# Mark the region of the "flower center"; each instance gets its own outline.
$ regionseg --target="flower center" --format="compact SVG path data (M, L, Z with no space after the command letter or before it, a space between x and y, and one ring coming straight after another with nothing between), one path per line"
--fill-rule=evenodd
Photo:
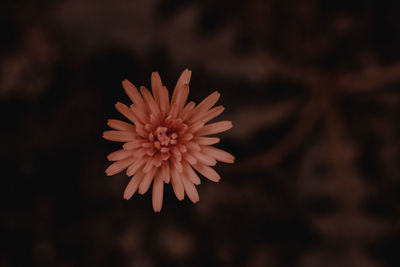
M167 127L162 126L158 126L156 130L155 130L153 134L155 138L154 137L155 146L159 149L162 147L167 147L171 144L174 145L177 143L177 139L178 135L174 132L169 131Z

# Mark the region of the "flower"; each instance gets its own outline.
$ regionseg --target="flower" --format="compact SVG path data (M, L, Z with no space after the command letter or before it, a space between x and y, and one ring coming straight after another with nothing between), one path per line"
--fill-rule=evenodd
M216 165L216 161L228 163L233 163L235 158L227 152L211 146L219 142L220 138L207 136L226 131L232 127L232 121L222 121L204 125L224 111L224 106L213 107L220 97L220 93L216 91L203 100L197 107L193 101L186 104L189 92L189 83L191 76L191 71L187 69L181 74L178 80L170 102L168 91L157 72L153 72L151 78L152 94L144 86L140 86L140 93L134 85L127 80L122 81L122 86L133 103L130 107L120 102L115 104L116 109L132 123L112 119L108 120L108 124L113 130L103 132L103 138L111 141L124 142L122 149L116 151L108 155L107 159L114 162L105 171L108 176L116 174L126 169L126 174L132 177L125 190L124 199L130 199L137 190L141 194L146 193L152 182L152 202L154 211L158 212L162 209L164 183L171 183L175 194L179 201L183 199L185 193L193 203L199 202L199 196L195 185L200 185L200 179L196 171L210 180L216 182L220 181L220 176L211 166Z

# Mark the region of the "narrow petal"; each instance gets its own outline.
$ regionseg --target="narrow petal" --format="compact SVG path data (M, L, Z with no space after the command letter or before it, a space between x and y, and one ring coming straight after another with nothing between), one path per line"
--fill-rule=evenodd
M192 101L187 104L186 105L183 109L181 113L181 116L180 116L184 122L185 120L191 116L193 111L195 107L195 103Z
M233 163L235 159L235 157L229 153L225 151L214 147L208 146L201 146L201 151L205 154L212 157L221 162L229 163Z
M221 179L218 173L212 168L208 166L199 163L193 166L196 170L197 171L205 177L214 182L219 182L220 178Z
M133 152L130 150L121 149L113 152L108 155L107 158L110 161L117 161L125 159L133 156Z
M214 123L213 123L206 125L195 133L198 136L210 135L223 132L232 128L232 122L230 121L222 121Z
M147 141L141 139L140 140L136 140L129 142L125 143L123 146L124 149L126 150L130 150L135 149L143 146L141 145Z
M218 100L220 96L220 93L217 91L215 91L207 97L196 107L192 113L192 117L201 116L204 112L208 111L211 107L215 105Z
M139 186L139 194L143 194L146 193L150 186L156 172L157 168L153 167L149 172L145 173L145 175Z
M191 155L197 159L197 161L205 165L210 166L215 166L216 164L216 160L211 156L205 154L198 151L190 151Z
M136 140L136 136L137 136L134 132L122 131L104 131L103 134L103 138L110 141L123 142L128 142Z
M202 121L205 123L213 119L218 116L224 111L224 107L222 106L218 106L214 108L202 114L203 113L198 113L200 114L199 116L195 116L189 120L189 124L192 123L194 123L198 121Z
M196 185L199 185L201 182L200 178L198 176L189 164L188 162L184 161L183 162L183 175L190 178L189 179Z
M193 142L195 142L200 145L212 145L220 142L220 138L216 137L195 137L193 140Z
M126 188L124 192L123 198L127 200L128 200L131 198L138 188L140 183L142 180L144 176L144 173L140 172L139 172L134 176L132 177Z
M126 93L133 103L140 108L144 110L146 110L146 107L142 97L135 86L129 81L126 78L123 82L122 80L122 85Z
M140 89L141 92L145 101L151 112L153 114L158 117L160 116L160 111L158 106L150 92L143 86L141 86Z
M183 158L192 165L198 164L197 163L197 159L190 154L192 153L187 152L183 154Z
M173 189L178 200L183 200L184 198L184 189L182 179L180 175L176 169L175 168L171 168L171 181Z
M140 124L144 124L148 123L149 119L149 117L145 112L144 110L139 107L133 104L130 106L130 110L132 111L136 118L138 122L142 123Z
M177 97L185 84L189 84L191 76L191 72L189 69L185 69L181 75L180 76L175 87L172 97L172 99L171 103L175 103Z
M169 94L168 90L164 85L161 92L162 93L160 97L160 109L164 117L167 113L168 114L170 106L169 99Z
M136 115L132 111L129 107L124 104L120 102L118 102L115 104L115 108L123 115L136 125L137 122L139 122L139 120Z
M109 119L107 123L107 125L116 130L129 131L135 131L135 127L133 125L126 122L114 119Z
M160 171L159 176L165 183L169 183L170 181L170 165L168 163L164 162L161 167Z
M199 200L199 196L196 188L194 185L188 178L184 177L182 179L185 191L190 200L194 203L197 203Z
M146 162L146 160L142 159L141 160L137 160L127 168L126 174L127 176L131 176L135 174Z
M176 103L178 107L178 112L181 112L185 104L189 94L189 88L188 84L184 84L182 89L178 91L178 92L176 95L175 102L172 103Z
M118 173L125 169L134 162L134 158L130 157L119 161L117 161L110 165L105 171L108 176L110 176Z
M162 207L163 199L163 193L164 183L162 178L158 177L157 176L154 180L153 184L152 193L152 200L153 208L155 212L160 212Z
M153 94L155 99L159 106L160 104L161 106L161 102L162 88L162 83L160 75L159 76L158 72L152 72L151 79L151 85Z

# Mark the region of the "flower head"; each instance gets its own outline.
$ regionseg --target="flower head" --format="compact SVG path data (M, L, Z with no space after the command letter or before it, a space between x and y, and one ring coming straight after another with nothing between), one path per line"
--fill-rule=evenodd
M231 121L223 121L207 124L206 123L221 114L224 109L221 105L213 108L220 96L217 91L211 94L196 106L194 102L186 103L189 92L189 83L191 76L191 71L186 69L178 80L170 102L167 88L162 83L158 72L153 72L151 78L152 93L142 86L139 92L135 86L127 80L122 81L123 88L133 103L130 107L118 102L115 106L118 111L128 119L131 123L113 119L108 120L108 125L115 130L104 131L103 138L111 141L124 142L122 149L116 151L108 155L108 160L115 162L106 169L106 174L110 176L125 170L127 175L132 177L124 192L124 198L129 200L138 189L140 194L146 193L152 182L152 202L154 211L159 212L162 207L164 183L171 183L175 194L179 201L183 199L185 193L193 203L199 202L199 196L195 185L200 185L200 179L196 171L210 180L216 182L220 181L220 176L211 166L216 165L216 161L234 163L234 156L223 150L210 146L219 142L219 137L205 137L231 129L232 125Z

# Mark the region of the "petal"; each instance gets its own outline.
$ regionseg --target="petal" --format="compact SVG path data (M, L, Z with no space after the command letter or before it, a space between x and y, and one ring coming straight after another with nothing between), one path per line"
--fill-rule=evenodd
M131 176L133 175L145 164L146 160L144 159L140 160L137 160L127 168L126 174L127 176Z
M129 131L135 131L135 127L133 125L126 122L114 119L109 119L107 123L107 125L116 130Z
M213 119L218 116L224 111L224 107L222 106L218 106L204 113L198 113L200 114L199 116L195 116L189 120L189 124L192 123L199 121L203 121L205 123Z
M205 154L198 151L191 150L193 151L189 152L191 153L191 155L197 159L197 161L205 165L210 166L215 166L216 164L216 160L211 156Z
M104 131L103 134L103 138L110 141L125 142L133 141L136 140L136 136L137 136L134 132L122 131Z
M215 105L218 100L220 96L220 93L217 91L215 91L202 101L194 110L192 114L193 117L200 116L205 112L209 110L211 107Z
M136 117L137 121L143 124L144 124L148 123L149 119L149 117L145 112L144 110L139 107L138 107L133 104L130 107L130 109Z
M159 176L165 183L169 183L170 181L170 167L169 163L165 162L164 162L161 167L160 171Z
M117 161L128 158L133 156L133 152L129 150L122 149L113 152L108 155L107 158L110 161Z
M184 198L184 189L182 179L180 175L176 169L175 168L171 168L171 181L173 189L178 200L183 200Z
M185 104L189 94L189 88L188 84L184 84L182 89L177 92L175 100L173 103L174 104L176 103L178 107L178 111L181 112Z
M181 113L181 116L180 116L182 119L184 121L191 116L193 111L195 107L195 103L192 101L188 103L183 109Z
M226 131L232 128L232 122L230 121L222 121L214 123L213 123L206 125L196 132L194 133L198 136L201 136L214 134Z
M189 69L185 69L181 75L180 76L175 87L172 97L171 103L175 103L177 95L179 94L185 84L189 84L191 76L191 72Z
M122 85L126 93L133 103L140 108L144 110L146 110L146 107L142 97L135 86L129 81L126 78L123 82L122 80Z
M229 163L233 163L235 161L235 157L229 153L225 151L214 147L208 146L202 146L201 149L202 152L207 155L212 157L221 162Z
M146 193L150 186L156 172L157 168L153 167L149 172L145 173L145 175L143 179L140 184L139 189L139 194L143 194Z
M155 212L160 212L162 207L163 199L163 193L164 183L162 178L158 177L157 176L154 180L153 184L152 195L152 200L153 208Z
M196 170L197 171L205 177L212 181L216 182L220 182L219 181L221 178L217 172L212 168L208 166L199 163L193 166Z
M151 112L153 114L158 117L160 116L160 111L158 106L150 92L143 86L141 86L140 89L141 92L145 101Z
M133 140L135 141L128 142L123 145L123 148L126 150L130 150L135 149L143 146L141 145L147 141L143 140Z
M165 116L169 111L170 106L169 99L169 93L166 87L164 85L161 91L160 100L160 109L163 115Z
M200 178L198 176L192 168L188 163L189 162L183 161L183 174L185 177L189 177L189 178L195 185L199 185L201 182Z
M220 138L216 137L195 137L193 140L193 142L195 142L200 145L212 145L218 143L220 140Z
M129 107L124 104L120 102L118 102L115 104L115 108L123 115L135 124L139 122L139 120L136 115L132 111Z
M155 99L159 106L160 104L161 106L161 102L162 88L163 90L161 78L158 72L152 72L151 79L151 85L153 94Z
M110 165L105 171L108 176L110 176L118 173L125 169L134 162L134 158L130 157L119 161L117 161Z
M185 191L190 200L194 203L197 203L199 200L199 196L196 188L192 182L187 178L183 177L182 179Z
M137 173L137 174L132 177L126 188L124 192L123 198L127 200L128 200L131 198L138 188L140 183L142 180L144 176L144 173L140 172Z

